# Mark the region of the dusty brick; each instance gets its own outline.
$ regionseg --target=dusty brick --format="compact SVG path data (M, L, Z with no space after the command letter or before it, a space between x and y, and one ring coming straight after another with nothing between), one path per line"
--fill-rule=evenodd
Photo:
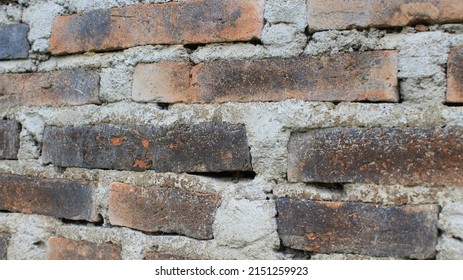
M369 1L365 0L333 0L328 2L324 0L307 0L309 30L314 31L336 29L345 29L375 27L392 27L414 25L418 23L435 24L442 23L463 22L463 2L460 0L390 0L386 1L378 0Z
M216 210L220 199L219 195L192 192L175 187L145 187L133 186L121 183L112 183L109 201L109 220L112 225L124 226L148 232L156 232L175 233L184 235L199 239L213 239L213 231L212 227L214 220Z
M86 126L74 128L61 128L47 127L44 133L43 154L43 161L58 166L142 171L150 169L160 172L213 172L236 171L251 171L250 153L247 141L245 126L241 124L217 123L201 123L193 125L179 125L168 127L124 126L117 127L112 125Z
M342 202L327 202L307 201L285 198L281 198L276 201L278 215L277 220L278 232L284 246L299 250L321 253L348 253L361 254L370 256L412 258L422 259L431 258L435 255L435 250L438 234L437 223L439 210L437 205L420 205L396 207L392 206L382 206L370 204Z
M30 46L27 37L29 30L29 26L26 24L11 24L9 25L0 26L0 60L16 59L27 58L29 52Z
M65 16L60 16L55 19L50 40L50 50L52 54L57 55L90 51L103 51L123 49L135 46L153 44L192 44L201 43L247 41L259 36L264 25L263 14L265 0L194 0L181 3L175 2L160 4L142 4L104 10L99 10L77 15Z
M405 128L406 129L380 128L359 129L355 128L339 128L319 130L306 133L292 133L288 149L288 179L292 182L324 182L328 183L339 182L416 185L421 184L456 185L463 186L463 128L453 127L455 128L437 129Z
M148 101L172 103L180 102L191 103L227 102L278 101L294 98L310 101L381 101L398 102L397 57L396 52L388 51L344 54L333 57L321 57L285 59L271 59L251 61L238 60L232 61L216 61L204 63L193 67L187 63L181 62L168 62L138 65L135 71L133 82L133 99L137 101ZM169 81L162 85L162 80Z
M121 253L122 249L120 245L109 243L98 244L85 241L77 241L68 239L61 237L51 237L48 241L49 248L48 249L48 259L51 260L121 260Z
M6 260L7 258L7 250L10 236L8 234L4 233L0 233L0 260Z
M17 159L18 151L20 147L20 139L21 125L15 121L9 120L0 120L0 159Z
M144 259L147 260L185 260L186 258L181 256L172 254L158 252L152 251L154 252L147 252L145 255Z
M76 69L78 70L69 70L38 73L14 74L0 74L0 103L3 106L16 106L20 105L31 106L52 106L94 104L100 103L98 96L99 90L99 74L97 71Z
M463 103L463 46L452 48L449 56L448 65L448 79L447 102L452 103Z
M96 183L92 182L84 182L59 179L45 179L14 175L0 175L0 210L5 210L15 212L20 212L26 214L38 214L74 220L84 220L92 222L101 221L97 212L94 199L94 191L96 187Z

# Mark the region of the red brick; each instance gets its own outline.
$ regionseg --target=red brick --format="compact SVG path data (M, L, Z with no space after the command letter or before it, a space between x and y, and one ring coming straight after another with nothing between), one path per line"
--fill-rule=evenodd
M184 260L187 259L183 257L178 255L165 253L157 252L147 252L144 259L147 260Z
M51 237L48 241L49 248L48 249L48 259L51 260L121 260L121 246L113 243L106 243L98 244L85 241L76 241L60 237Z
M455 185L463 186L463 128L453 127L455 128L437 129L407 128L402 129L388 128L370 128L366 129L350 128L339 128L319 130L306 133L292 133L288 149L288 179L292 182L307 182L342 183L346 182L361 183L393 184L414 185L422 184Z
M63 167L75 167L141 171L149 169L161 172L213 172L236 171L252 171L249 147L247 141L245 126L241 124L217 123L202 123L193 125L178 125L167 127L125 126L116 127L111 125L87 126L71 128L55 128L49 127L45 128L42 154L44 162ZM119 138L116 142L114 137Z
M232 61L216 61L203 63L192 67L186 63L172 62L138 65L133 78L133 99L137 101L150 101L172 103L180 102L191 103L274 101L279 101L289 99L298 99L310 101L377 101L396 102L400 99L398 95L397 64L397 53L390 51L343 54L332 57L311 57L287 59L271 59L251 61L238 60ZM168 80L165 86L159 86L162 80ZM187 76L192 76L190 81Z
M148 232L159 232L180 234L199 239L213 239L213 234L212 227L220 198L217 195L193 192L174 187L147 187L133 186L121 183L112 183L109 201L109 220L112 225L124 226Z
M39 214L74 220L84 220L92 222L101 221L97 212L94 199L94 191L96 187L96 183L92 182L84 182L59 179L45 179L14 175L0 175L0 210L5 210L13 212L20 212L26 214Z
M9 234L3 233L0 232L0 260L6 260L7 258L7 249L9 244L9 240L10 238Z
M9 120L0 120L0 159L17 159L18 151L20 147L20 139L21 125L15 121Z
M321 0L308 0L308 24L311 31L327 30L332 29L344 29L374 27L393 27L415 25L418 23L435 24L458 22L463 22L463 2L460 0L390 0L386 1L378 0L333 0L329 1Z
M90 70L65 70L63 71L58 71L39 73L11 74L0 74L0 106L16 106L20 105L31 106L56 106L71 105L96 104L100 103L98 96L99 90L99 72Z
M299 250L320 253L349 253L383 257L410 258L425 259L434 257L438 234L437 223L439 209L437 205L391 206L382 206L370 204L343 202L327 202L307 201L285 198L281 198L276 201L278 214L277 219L278 233L284 246Z
M447 102L452 103L463 103L463 46L452 48L449 56L448 67L448 79Z
M264 23L263 14L265 0L194 0L181 3L175 2L160 4L142 4L104 10L99 10L77 15L65 16L60 16L55 19L50 40L50 50L52 54L57 55L90 51L103 51L123 49L136 46L152 44L187 44L223 42L248 41L260 35Z

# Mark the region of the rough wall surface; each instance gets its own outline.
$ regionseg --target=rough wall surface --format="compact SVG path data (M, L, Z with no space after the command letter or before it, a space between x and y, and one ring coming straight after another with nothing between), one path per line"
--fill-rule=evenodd
M251 0L247 1L189 0L113 0L109 1L71 0L0 0L0 241L0 259L359 259L382 258L409 259L463 259L463 52L463 1L399 0L390 1L338 0L327 6L325 0Z

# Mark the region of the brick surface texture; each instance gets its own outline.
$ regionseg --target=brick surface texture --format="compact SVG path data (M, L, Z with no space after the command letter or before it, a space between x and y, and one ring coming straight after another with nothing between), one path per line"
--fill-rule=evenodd
M344 202L328 202L308 201L286 198L276 200L278 214L277 218L278 232L284 246L304 251L326 253L347 253L362 254L372 256L409 258L425 259L434 257L435 247L438 235L437 224L439 208L435 205L421 205L397 207L393 206L381 206L369 204Z
M448 70L447 74L448 78L447 102L452 103L463 103L463 45L452 49L449 56L448 66Z
M6 260L7 258L7 251L9 240L10 238L8 234L0 232L0 260Z
M94 11L83 14L57 17L54 23L50 43L50 49L52 54L76 53L90 51L104 51L122 49L140 45L155 44L187 44L238 41L248 41L260 35L264 22L263 18L264 0L195 0L182 3L148 4L132 5L125 7Z
M72 105L95 104L100 103L98 98L99 88L99 72L91 70L68 70L38 73L16 74L0 74L0 106L16 106L20 105L31 106L55 106Z
M334 0L329 2L322 0L308 0L308 20L309 28L314 31L320 30L339 29L349 29L361 27L391 27L413 25L419 23L442 23L463 22L463 2L460 0L390 0L386 1L376 0L369 1L363 0Z
M20 147L20 136L21 128L20 124L14 121L10 120L0 120L0 159L17 159L18 151Z
M59 179L44 179L13 175L0 175L0 210L5 210L13 212L20 212L26 214L38 214L73 220L84 220L97 223L100 219L95 206L94 195L96 184L92 182L84 182Z
M288 148L289 152L288 161L288 179L293 182L342 182L415 185L425 183L448 185L463 185L463 174L461 170L463 163L463 129L455 127L446 129L423 129L415 128L411 129L377 128L366 129L348 128L338 128L314 131L307 133L293 133Z
M381 51L338 55L333 57L300 58L292 59L271 59L251 61L238 60L232 61L218 61L202 63L193 67L183 62L165 62L150 64L139 64L135 70L132 95L135 101L150 101L168 103L184 102L189 103L220 103L232 101L241 102L264 101L280 101L288 99L298 99L310 101L372 101L395 102L399 100L397 85L397 60L396 53L391 51Z
M109 220L112 225L124 226L148 232L156 232L175 233L184 235L199 239L213 239L212 225L214 221L215 213L220 197L214 194L197 193L174 187L142 187L119 183L112 183L109 201Z
M27 36L30 27L26 24L11 24L7 25L0 26L0 60L18 59L27 58L29 53L29 48L30 48Z
M121 260L121 253L122 249L120 245L109 243L98 244L85 241L77 241L60 237L51 237L48 241L48 259L51 260Z
M153 170L161 172L212 172L235 171L251 171L250 154L244 125L224 123L202 123L195 125L180 125L169 127L123 126L118 127L110 125L88 126L73 128L49 128L45 130L43 150L44 161L52 163L57 166L128 170L140 171L145 170Z

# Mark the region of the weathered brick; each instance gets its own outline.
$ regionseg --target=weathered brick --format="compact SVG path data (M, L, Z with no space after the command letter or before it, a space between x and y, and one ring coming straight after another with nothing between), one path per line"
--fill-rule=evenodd
M439 210L437 205L420 205L396 207L392 206L382 206L370 204L342 202L327 202L307 201L285 198L281 198L276 201L278 215L277 220L278 232L283 245L294 249L320 253L350 253L384 257L395 257L424 259L431 258L435 255L435 250L438 234L437 223Z
M185 260L186 258L182 256L172 254L157 252L147 252L145 255L144 259L147 260Z
M90 51L103 51L123 49L135 46L153 44L188 44L222 42L248 41L260 35L264 23L263 12L265 0L194 0L181 3L176 2L160 4L142 4L104 10L99 10L77 15L57 17L53 25L50 43L50 50L52 54L57 55Z
M236 171L251 171L250 153L247 141L245 126L241 124L217 123L202 123L193 125L179 125L168 127L124 126L118 127L110 125L86 126L74 128L59 128L49 127L45 129L42 155L44 163L52 163L57 166L141 171L150 169L160 172L213 172Z
M61 237L51 237L48 241L49 248L48 249L48 259L51 260L121 260L121 253L122 249L120 245L109 243L103 243L99 244L86 241L77 241L68 239Z
M17 159L18 151L20 147L20 139L21 125L15 121L9 120L0 120L0 159Z
M0 104L3 106L16 106L20 105L33 106L43 106L80 105L94 103L100 103L98 96L99 88L99 72L91 70L78 70L69 70L38 73L12 74L0 74Z
M7 250L10 236L8 234L4 233L0 233L0 260L6 260L7 258Z
M463 2L460 0L390 0L386 1L380 0L333 0L328 2L324 0L308 0L307 4L308 10L308 24L311 31L327 30L332 29L345 29L375 27L392 27L412 25L419 23L433 24L442 23L463 22Z
M397 102L399 98L397 86L397 59L396 52L388 51L371 52L344 54L333 57L313 57L286 59L271 59L251 61L238 60L232 61L215 61L205 63L192 67L186 63L173 62L157 63L149 65L144 64L137 66L134 76L133 89L133 99L137 101L149 101L173 103L178 102L195 103L224 102L279 101L293 98L311 101L378 101ZM162 79L169 81L165 86L160 86ZM168 65L167 70L162 69ZM154 80L149 78L155 76Z
M216 210L220 198L218 195L193 192L174 187L145 187L133 186L121 183L112 183L109 201L109 220L112 225L124 226L148 232L160 232L181 234L199 239L213 239L213 231L212 227L214 220Z
M14 175L0 175L0 210L5 210L15 212L20 212L26 214L39 214L74 220L84 220L92 222L101 221L97 212L94 199L94 191L96 187L96 183L92 182L84 182L59 179L45 179Z
M424 183L450 185L463 185L463 129L456 127L443 129L433 129L411 128L398 129L392 128L370 128L366 129L350 128L339 128L319 130L306 133L296 133L292 134L288 148L289 152L288 161L288 179L292 182L340 182L417 185Z
M27 37L29 30L29 26L26 24L11 24L9 25L0 26L0 60L15 59L27 58L28 56L30 46Z
M448 79L447 102L452 103L463 103L463 46L452 48L449 56L448 67Z

